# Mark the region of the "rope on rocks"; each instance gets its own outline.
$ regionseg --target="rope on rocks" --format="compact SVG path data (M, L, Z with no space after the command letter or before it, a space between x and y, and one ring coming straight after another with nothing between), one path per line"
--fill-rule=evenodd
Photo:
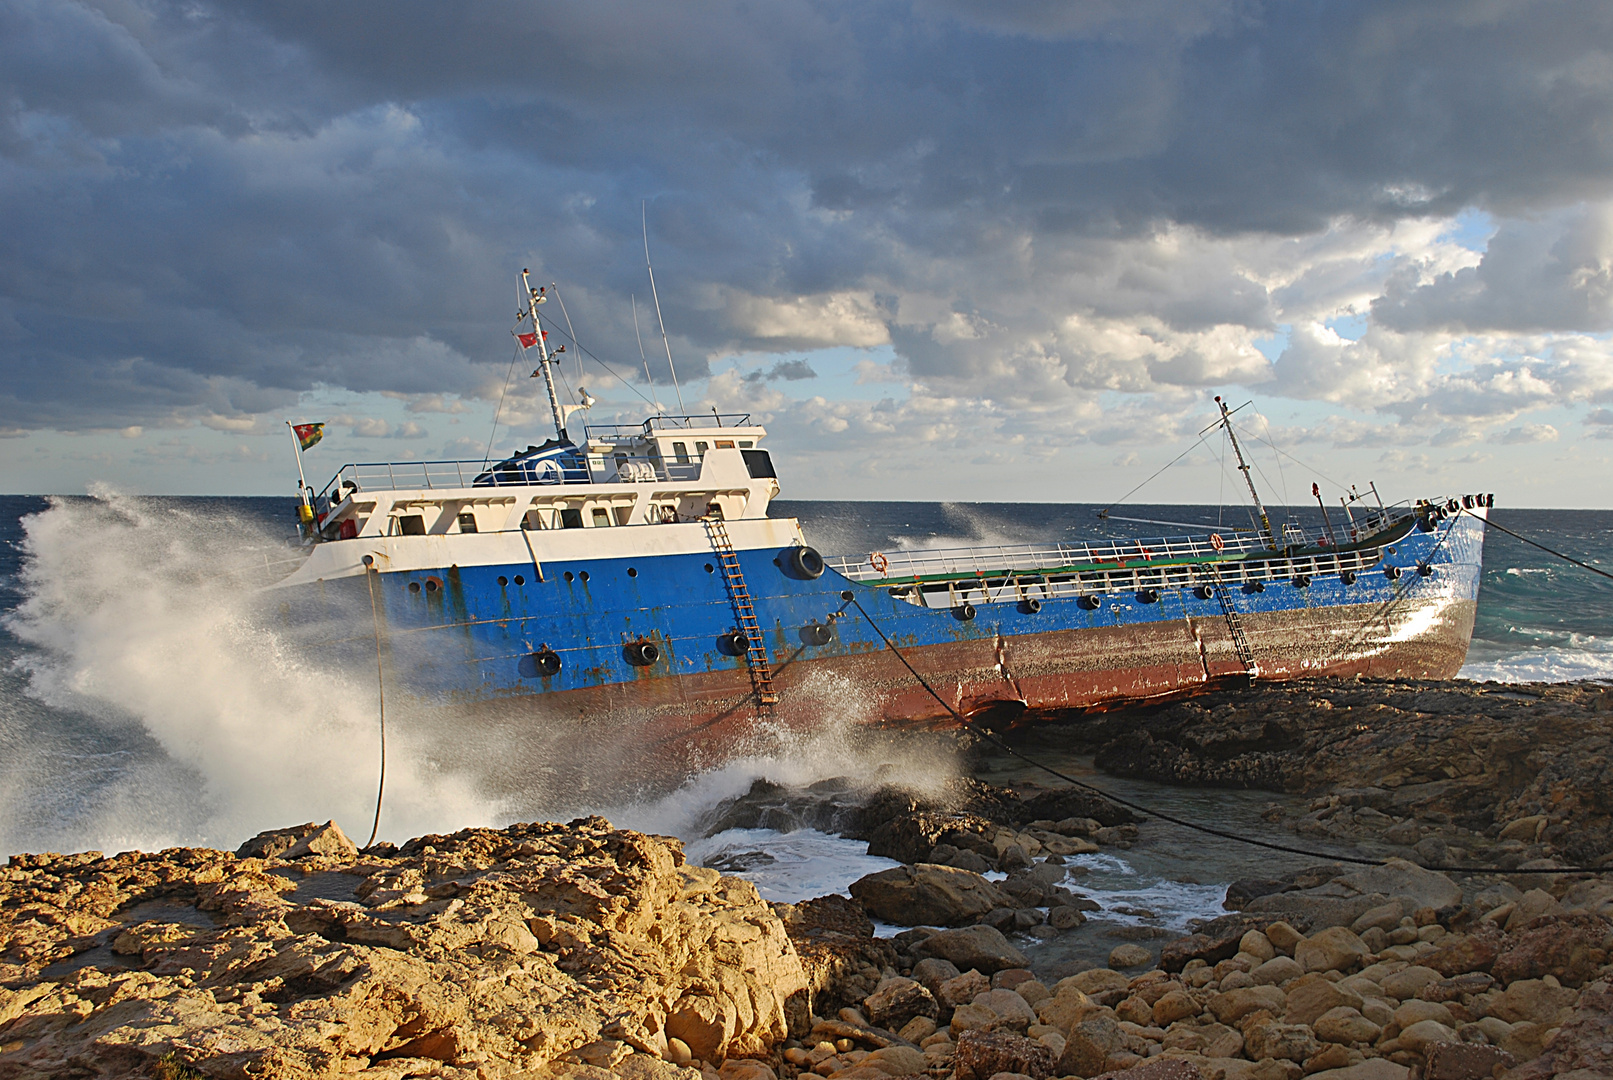
M1152 816L1194 831L1251 846L1328 861L1367 866L1386 866L1388 861L1320 852L1272 842L1194 822L1140 804L1068 775L1019 751L982 726L974 724L943 698L913 666L849 590L841 593L842 599L854 605L885 645L901 662L920 685L963 727L1010 755L1073 786L1092 792L1112 802L1148 816ZM1470 867L1435 865L1422 868L1437 872L1470 874L1611 873L1613 867L1555 867L1548 870L1521 870L1498 867Z
M385 743L385 710L381 639L374 585L376 570L366 566L366 576L372 610L377 666L379 727L380 737L380 771L374 819L370 836L363 848L367 849L374 845L377 836L383 800L386 762Z

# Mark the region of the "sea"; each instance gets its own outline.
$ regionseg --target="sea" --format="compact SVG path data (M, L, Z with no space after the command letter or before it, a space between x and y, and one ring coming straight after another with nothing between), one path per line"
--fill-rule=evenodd
M376 823L377 735L374 670L345 670L327 663L317 641L300 640L283 616L290 599L261 587L289 569L294 553L293 501L280 498L156 498L100 490L74 497L0 496L0 853L234 846L264 829L334 818L354 839L394 840L467 827L602 813L619 825L681 836L691 858L749 877L768 900L792 902L846 889L858 877L895 864L868 854L866 844L808 828L711 830L721 808L761 779L804 788L828 780L854 789L892 782L937 791L964 768L992 782L1052 782L1014 757L976 756L965 766L946 743L863 729L854 685L824 694L822 723L809 733L775 732L682 784L652 782L580 803L574 792L551 790L541 775L519 790L492 789L471 755L445 759L442 742L389 723L384 811ZM1489 530L1475 635L1461 678L1509 682L1613 679L1613 582L1496 530ZM1249 527L1246 511L1227 507L1127 505L1099 518L1100 507L1074 504L777 501L771 515L799 517L808 540L826 555L987 544L1180 535L1189 527ZM1072 859L1067 884L1098 902L1104 933L1067 935L1074 943L1021 942L1071 960L1096 960L1118 940L1147 940L1183 931L1190 919L1218 915L1228 882L1316 862L1191 833L1155 819L1144 823L1135 846ZM1103 776L1085 759L1045 737L1035 745L1038 761L1150 807L1292 845L1261 813L1287 797L1265 792L1185 790ZM1591 565L1613 569L1613 511L1497 509L1495 523ZM1274 509L1313 535L1344 525L1339 509L1325 522L1315 506Z

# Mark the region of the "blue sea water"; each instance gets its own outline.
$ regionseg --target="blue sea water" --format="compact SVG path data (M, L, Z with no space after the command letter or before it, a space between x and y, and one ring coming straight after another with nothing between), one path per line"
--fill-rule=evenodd
M106 493L74 498L0 497L0 851L159 848L180 843L233 847L260 829L334 817L361 841L369 834L376 774L374 672L331 669L303 642L290 640L260 586L273 578L293 533L289 499L130 498ZM887 744L871 755L841 719L827 715L820 733L714 770L662 800L578 807L536 778L523 800L489 796L473 771L389 724L387 800L380 837L395 840L425 832L597 810L624 824L684 834L708 857L745 864L750 852L770 853L748 872L769 895L784 900L839 889L873 865L857 844L808 832L700 837L697 824L710 806L764 776L799 784L838 774L934 784L947 768L911 747ZM1477 625L1464 677L1507 681L1613 679L1613 583L1493 530L1488 537ZM1095 518L1096 507L1077 505L779 501L772 513L800 517L808 540L827 555L969 545L1171 535L1173 527ZM1141 851L1091 868L1087 882L1175 927L1213 910L1217 890L1246 866L1231 849L1186 873L1183 859L1208 850L1198 841L1154 859ZM1598 566L1613 568L1613 512L1500 509L1495 521ZM1143 786L1126 793L1243 820L1258 831L1262 793L1175 792ZM1130 506L1126 516L1220 527L1249 524L1243 512L1210 507ZM1313 535L1325 528L1316 508L1298 508L1292 514Z

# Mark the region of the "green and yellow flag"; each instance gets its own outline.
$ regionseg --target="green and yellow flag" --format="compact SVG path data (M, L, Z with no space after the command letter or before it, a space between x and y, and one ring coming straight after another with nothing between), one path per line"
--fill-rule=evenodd
M299 442L301 450L306 451L322 440L325 422L307 424L293 425L293 430Z

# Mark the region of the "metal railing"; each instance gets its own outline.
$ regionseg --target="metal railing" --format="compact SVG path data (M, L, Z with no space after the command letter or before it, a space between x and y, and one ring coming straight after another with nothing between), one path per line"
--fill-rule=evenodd
M691 429L717 427L751 427L751 414L714 414L658 415L650 417L640 424L591 424L584 427L585 437L619 438L632 436L647 435L658 429Z
M578 454L563 462L552 459L491 463L479 460L360 463L344 464L318 496L320 508L339 504L351 493L425 489L534 487L567 484L669 482L691 482L700 479L701 460L669 461L653 456Z
M1258 532L1229 532L1220 535L1222 546L1218 549L1208 535L1203 538L1186 537L1051 545L986 545L975 547L927 550L921 549L879 553L859 559L847 557L826 559L829 565L847 577L861 581L907 581L945 575L1000 575L1006 572L1053 572L1059 568L1094 567L1098 564L1225 557L1267 550L1264 538Z
M1125 594L1156 601L1162 592L1172 589L1214 588L1218 574L1221 587L1249 592L1263 591L1267 586L1284 583L1306 587L1313 578L1370 572L1384 560L1381 546L1295 556L1201 558L1197 561L1121 566L1115 568L1014 570L1004 568L903 583L893 578L878 579L893 595L920 606L942 609L965 603L981 604L1074 598L1084 598L1093 603ZM832 565L846 560L826 560Z

